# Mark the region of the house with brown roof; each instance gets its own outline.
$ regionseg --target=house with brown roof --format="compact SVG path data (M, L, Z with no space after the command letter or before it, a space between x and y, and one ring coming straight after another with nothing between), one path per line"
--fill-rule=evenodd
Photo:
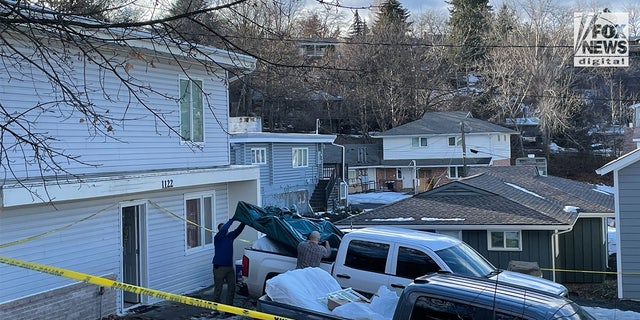
M606 220L614 214L613 195L603 192L593 185L552 176L541 176L534 166L510 166L506 167L479 167L471 169L469 176L391 204L385 205L338 222L337 226L357 228L378 225L389 225L446 234L464 240L499 268L506 269L511 261L536 261L542 269L544 276L558 282L600 282L605 279L602 273L576 272L572 270L607 271Z

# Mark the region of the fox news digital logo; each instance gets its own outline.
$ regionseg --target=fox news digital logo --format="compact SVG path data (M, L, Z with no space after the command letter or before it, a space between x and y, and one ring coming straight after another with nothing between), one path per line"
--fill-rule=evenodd
M629 54L628 25L628 13L621 13L602 12L598 13L574 13L574 67L628 67L629 63L628 52Z

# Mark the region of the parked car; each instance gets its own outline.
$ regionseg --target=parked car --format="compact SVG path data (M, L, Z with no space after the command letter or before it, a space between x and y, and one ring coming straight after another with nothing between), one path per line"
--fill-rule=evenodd
M497 280L447 273L434 273L416 279L409 285L405 289L400 296L393 315L393 320L447 320L454 319L477 320L495 319L508 320L550 320L554 319L573 320L596 320L593 316L568 298L534 289L502 282ZM262 312L295 319L338 320L346 319L327 313L323 313L273 301L268 296L264 295L257 302L257 310Z
M320 267L331 274L343 288L352 288L362 293L374 294L382 284L399 293L417 277L427 274L442 271L471 276L493 279L502 282L513 283L559 295L567 295L568 291L566 287L549 280L517 272L499 270L471 247L459 239L440 234L393 227L370 227L347 232L342 239L336 252L334 261L323 261ZM250 296L259 297L263 294L266 281L289 270L295 269L297 258L286 251L278 252L258 248L245 248L243 259L242 274Z

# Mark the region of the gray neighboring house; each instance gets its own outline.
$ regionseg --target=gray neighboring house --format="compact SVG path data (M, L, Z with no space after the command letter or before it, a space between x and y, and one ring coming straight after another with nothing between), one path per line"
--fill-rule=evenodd
M349 193L355 193L375 191L380 189L376 180L376 170L380 166L382 159L382 140L364 136L352 136L338 135L334 144L326 147L324 161L325 165L332 166L345 162L347 169L347 181ZM342 158L344 151L344 161Z
M323 164L325 146L334 142L336 135L296 133L282 133L262 132L261 118L257 117L235 117L230 119L230 154L231 164L240 165L254 165L260 168L260 190L262 206L273 206L291 208L295 207L298 212L304 214L330 209L346 200L346 190L339 186L344 185L341 165L328 166Z
M598 190L596 186L553 176L540 176L535 166L472 168L470 176L413 196L337 222L337 226L358 228L376 225L390 225L451 235L465 241L499 268L507 269L510 261L536 261L542 269L545 277L562 283L603 282L604 274L566 272L560 270L576 270L607 271L607 218L613 216L614 209L613 196Z
M615 193L615 213L617 244L617 271L618 299L640 299L640 250L638 250L638 244L640 240L640 148L628 153L596 170L597 173L602 175L613 172Z

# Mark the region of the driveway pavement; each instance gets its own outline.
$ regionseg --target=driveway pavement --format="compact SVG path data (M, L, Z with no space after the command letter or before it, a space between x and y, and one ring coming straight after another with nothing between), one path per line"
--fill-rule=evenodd
M163 301L152 305L139 307L129 310L127 314L122 316L112 316L105 319L110 320L122 319L133 320L202 320L213 319L244 320L252 318L232 314L220 315L215 315L213 310L169 301ZM255 299L249 298L241 294L241 290L237 290L234 301L234 306L246 309L255 310ZM213 286L211 286L188 295L188 296L200 299L212 301L213 295Z

